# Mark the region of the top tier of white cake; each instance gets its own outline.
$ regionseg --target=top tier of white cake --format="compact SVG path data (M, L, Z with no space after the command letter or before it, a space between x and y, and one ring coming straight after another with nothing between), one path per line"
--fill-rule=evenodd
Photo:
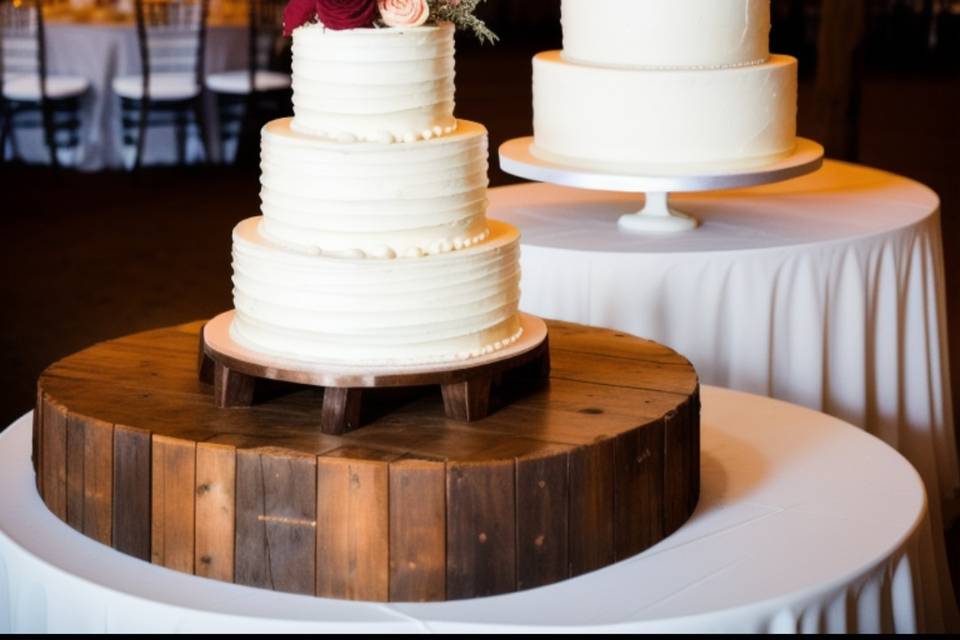
M564 58L572 62L597 65L665 69L696 68L724 68L760 64L769 58L770 0L562 0L562 15Z
M455 130L454 105L454 25L445 24L409 28L330 30L317 23L304 26L293 31L293 130L342 142L410 142L446 134Z

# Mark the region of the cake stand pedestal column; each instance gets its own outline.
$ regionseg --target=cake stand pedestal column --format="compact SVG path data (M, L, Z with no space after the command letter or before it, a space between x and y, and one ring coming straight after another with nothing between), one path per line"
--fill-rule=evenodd
M665 192L647 192L644 209L636 213L623 215L618 221L618 227L624 231L642 233L672 233L693 230L699 226L699 221L689 215L677 211L670 207L669 200L669 194Z

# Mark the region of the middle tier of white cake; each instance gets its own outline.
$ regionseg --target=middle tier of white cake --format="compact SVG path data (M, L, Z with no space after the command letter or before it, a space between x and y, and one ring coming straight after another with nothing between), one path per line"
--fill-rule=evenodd
M455 134L409 144L341 143L295 132L288 118L269 123L262 132L261 191L264 236L286 248L303 253L323 253L343 257L399 258L444 253L473 246L487 236L488 141L484 126L462 120Z
M630 173L684 173L692 170L737 169L765 164L789 155L796 146L797 92L797 60L788 56L774 55L764 64L724 69L698 70L658 70L605 67L574 63L564 59L559 50L540 54L534 58L534 154L545 160L592 169Z
M233 233L234 296L236 315L230 333L240 344L258 352L307 361L357 364L395 364L451 361L493 352L517 341L521 330L518 314L519 292L519 232L512 226L491 220L491 236L479 245L453 253L395 260L349 259L291 253L260 235L261 217L241 221Z

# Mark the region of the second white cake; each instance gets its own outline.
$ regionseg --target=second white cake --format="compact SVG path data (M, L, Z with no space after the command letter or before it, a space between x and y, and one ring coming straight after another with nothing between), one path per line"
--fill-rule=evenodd
M658 175L734 171L763 166L786 158L796 149L797 86L798 64L793 57L769 54L770 0L562 0L564 50L541 53L533 61L534 143L531 152L542 159L571 167L626 174Z

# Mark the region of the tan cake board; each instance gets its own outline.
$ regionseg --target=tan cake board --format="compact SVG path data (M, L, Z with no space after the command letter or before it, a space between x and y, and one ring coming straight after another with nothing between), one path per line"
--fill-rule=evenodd
M360 427L364 389L431 386L440 384L448 417L468 422L485 418L492 409L490 398L495 376L526 366L534 377L545 379L549 372L548 332L543 320L527 314L520 314L522 333L517 341L497 351L465 360L420 364L376 366L301 361L259 353L240 344L231 334L230 327L236 312L230 311L218 316L206 324L202 332L199 369L201 379L214 384L215 403L221 408L248 406L253 403L256 380L265 379L325 388L320 429L327 434L339 434Z
M427 384L440 384L490 366L504 363L535 350L547 339L547 327L542 319L526 314L520 313L522 335L515 343L493 353L463 360L436 363L380 366L374 365L353 366L339 362L310 362L262 354L243 346L231 336L230 327L236 312L232 310L213 318L205 327L203 333L204 347L208 355L227 364L231 369L254 376L301 384L325 387L349 387L370 388Z

